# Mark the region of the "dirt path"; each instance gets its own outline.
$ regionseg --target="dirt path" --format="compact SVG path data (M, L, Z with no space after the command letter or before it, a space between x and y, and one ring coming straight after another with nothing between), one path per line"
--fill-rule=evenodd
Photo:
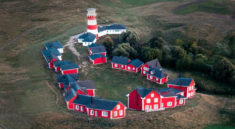
M52 87L48 82L47 80L46 83L46 84L49 89L56 95L56 104L58 104L59 100L59 95L58 94Z
M77 37L82 34L84 33L81 33L70 37L69 39L64 46L64 47L68 47L75 56L77 56L78 60L80 60L80 54L76 49L74 46L75 43L77 43Z

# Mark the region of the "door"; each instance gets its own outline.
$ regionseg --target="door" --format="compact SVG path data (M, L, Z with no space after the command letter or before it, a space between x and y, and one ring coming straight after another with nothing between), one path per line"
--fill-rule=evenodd
M95 115L97 118L97 111L95 111Z

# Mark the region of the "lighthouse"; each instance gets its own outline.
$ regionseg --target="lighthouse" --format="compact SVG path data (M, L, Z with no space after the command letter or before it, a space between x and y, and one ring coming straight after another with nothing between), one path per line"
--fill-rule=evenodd
M98 39L98 29L96 17L96 9L94 8L88 8L87 11L87 19L88 17L87 26L87 32L89 32L95 34L97 39Z

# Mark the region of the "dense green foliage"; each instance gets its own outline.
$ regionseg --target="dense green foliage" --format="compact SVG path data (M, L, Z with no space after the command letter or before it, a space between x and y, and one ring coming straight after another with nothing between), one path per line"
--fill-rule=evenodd
M148 42L144 43L140 43L138 35L134 32L128 31L128 32L121 34L119 39L119 43L115 44L111 55L124 56L128 57L132 59L134 58L138 58L145 62L153 59L158 58L163 66L173 68L177 70L184 71L188 71L186 70L201 72L206 74L210 76L219 81L224 82L230 84L235 84L235 74L234 65L230 59L234 60L235 40L235 36L234 32L230 32L223 40L217 43L216 47L210 49L204 48L202 44L206 42L205 40L198 40L184 36L183 37L181 33L178 39L177 36L170 40L164 40L168 38L163 32L159 32L155 37L151 38Z

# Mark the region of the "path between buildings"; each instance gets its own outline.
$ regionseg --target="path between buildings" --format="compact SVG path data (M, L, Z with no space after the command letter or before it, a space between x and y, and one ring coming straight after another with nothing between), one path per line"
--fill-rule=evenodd
M77 43L77 37L82 34L84 33L81 33L70 37L69 39L64 46L64 47L68 47L75 56L77 56L78 60L80 60L80 54L76 49L74 46L75 43Z

